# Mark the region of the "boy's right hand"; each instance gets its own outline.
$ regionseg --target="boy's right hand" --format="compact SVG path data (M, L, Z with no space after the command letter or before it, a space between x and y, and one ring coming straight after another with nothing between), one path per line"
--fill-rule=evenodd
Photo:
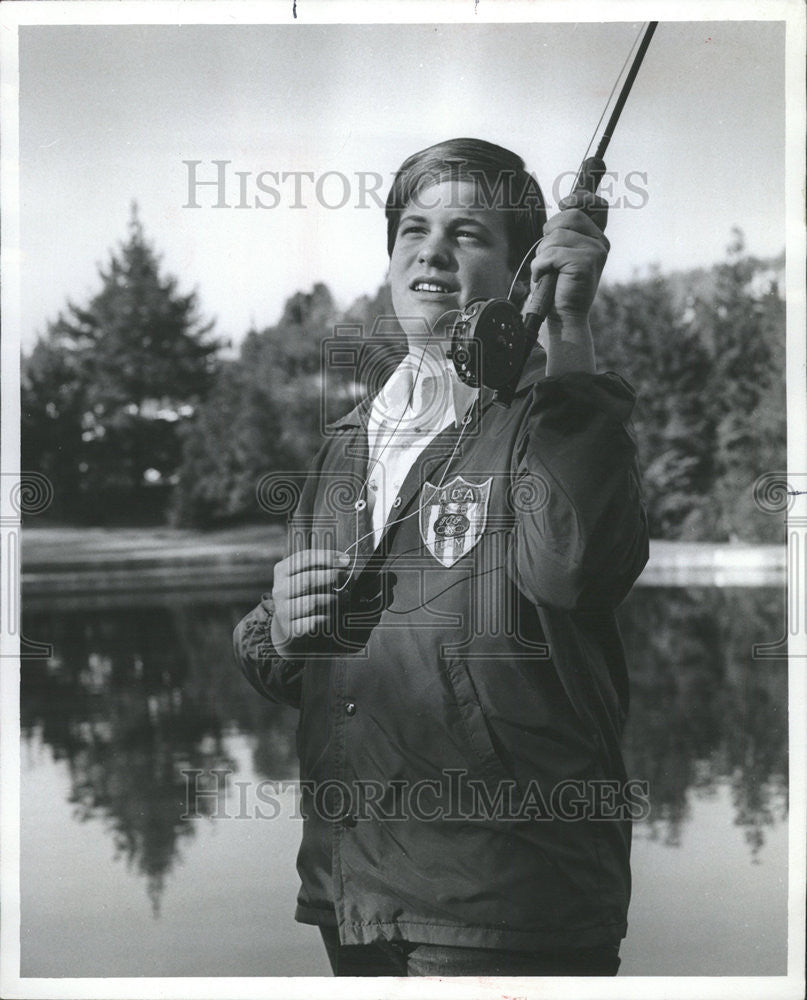
M272 595L274 610L271 628L272 643L280 656L286 659L293 659L312 651L314 640L332 632L326 627L333 624L335 607L339 595L333 589L343 582L351 558L344 552L327 549L303 549L278 562L274 569Z

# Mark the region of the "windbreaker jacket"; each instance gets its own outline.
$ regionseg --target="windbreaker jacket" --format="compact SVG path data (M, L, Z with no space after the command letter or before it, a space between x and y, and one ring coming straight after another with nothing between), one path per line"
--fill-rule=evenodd
M648 560L648 535L630 419L634 390L616 373L544 376L546 355L537 347L509 410L496 406L483 389L463 428L450 427L436 436L415 462L397 497L379 545L374 550L365 501L368 399L334 425L302 486L291 523L290 548L325 547L355 552L355 563L337 615L332 652L293 662L280 658L270 644L271 600L265 599L235 628L235 655L248 680L265 697L299 706L298 746L304 820L298 868L302 883L295 917L301 922L337 925L342 944L365 944L381 939L524 950L614 944L624 936L630 889L630 823L636 805L628 786L619 744L628 704L627 666L613 613Z

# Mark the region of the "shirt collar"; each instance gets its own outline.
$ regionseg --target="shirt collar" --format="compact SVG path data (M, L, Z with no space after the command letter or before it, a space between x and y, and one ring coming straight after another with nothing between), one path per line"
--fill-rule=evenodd
M460 380L450 359L410 352L401 361L373 401L370 416L371 424L396 423L408 416L419 421L425 420L428 426L440 428L452 420L458 425L478 395L478 390L467 385Z

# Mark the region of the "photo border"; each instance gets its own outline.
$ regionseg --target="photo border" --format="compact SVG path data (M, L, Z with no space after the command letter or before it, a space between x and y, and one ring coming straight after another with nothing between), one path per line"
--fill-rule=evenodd
M0 994L6 997L259 998L362 997L502 997L580 997L582 985L579 979L453 979L440 982L396 979L340 980L319 977L50 979L20 978L19 804L20 800L19 633L14 626L19 606L19 511L15 509L13 485L19 482L20 279L19 110L18 28L27 25L152 24L411 23L621 21L647 17L664 21L779 20L786 21L786 236L788 477L796 497L787 518L788 566L788 604L796 631L789 629L790 762L788 976L778 977L620 977L613 981L585 980L586 997L696 997L707 1000L736 996L763 1000L804 996L806 794L805 789L805 733L807 729L807 637L804 620L807 562L807 493L799 490L807 471L805 351L805 205L803 196L805 121L805 7L797 0L731 3L729 17L726 2L611 2L603 4L542 0L503 3L490 0L448 0L345 3L340 0L302 0L272 3L195 0L191 2L124 0L120 2L29 2L25 0L0 7L0 43L3 137L0 167L2 300L2 422L0 494L0 552L2 556L2 619L7 627L0 628L0 677L2 781L0 840L2 863L2 923L0 931Z

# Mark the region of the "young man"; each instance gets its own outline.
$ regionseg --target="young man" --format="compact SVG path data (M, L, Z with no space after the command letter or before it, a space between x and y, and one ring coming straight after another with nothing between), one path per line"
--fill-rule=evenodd
M624 598L647 560L647 528L631 431L632 389L614 373L597 374L588 316L609 246L594 218L604 218L602 201L587 195L587 213L570 206L546 223L540 190L515 154L480 140L460 139L438 144L407 159L397 175L387 203L389 274L396 315L407 337L409 353L378 394L335 423L308 475L292 523L290 555L275 566L273 592L238 625L234 637L236 656L249 681L267 698L298 705L304 832L297 865L302 882L295 919L319 925L336 975L614 975L629 899L630 804L619 742L627 708L627 673L613 609ZM554 308L508 409L493 404L491 390L463 385L446 356L445 325L473 298L506 297L517 279L543 229L543 238L531 265L532 278L557 273Z

